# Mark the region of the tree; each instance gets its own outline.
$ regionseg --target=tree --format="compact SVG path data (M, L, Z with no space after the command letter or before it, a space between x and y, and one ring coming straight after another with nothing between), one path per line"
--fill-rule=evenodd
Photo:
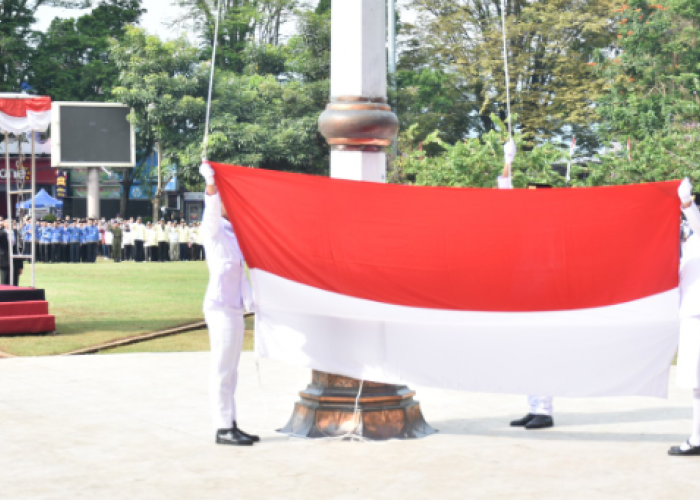
M639 141L660 134L672 134L688 128L697 127L700 120L700 69L697 64L700 54L698 30L700 26L700 13L697 0L674 0L667 2L666 6L639 0L635 0L617 9L615 13L618 27L617 44L611 52L599 53L595 61L591 63L591 73L602 76L607 80L610 91L600 99L598 109L603 122L601 132L607 140L625 142L628 137Z
M162 178L163 172L174 172L179 175L188 169L175 161L183 152L201 143L203 132L202 128L206 106L205 101L208 78L208 65L200 63L198 51L183 38L163 43L158 37L147 35L143 29L127 26L123 40L112 42L110 54L120 71L118 85L112 90L116 100L134 108L129 118L138 132L138 161L141 165L152 154L155 146L159 151L158 184L153 204L155 221L158 217L163 185ZM129 189L139 171L131 172L126 169L123 175L123 184L121 213L125 215Z
M297 33L290 38L285 48L287 56L287 71L291 78L309 82L321 81L326 80L330 86L330 48L331 35L330 8L324 11L318 12L306 11L300 12L297 21Z
M83 8L89 5L89 0L0 0L0 91L18 92L26 77L32 52L31 45L35 33L31 28L35 20L35 15L38 9L43 6L60 6L68 8Z
M275 47L281 44L280 34L281 26L289 19L297 5L297 0L223 0L221 10L218 42L217 67L239 73L243 71L247 64L245 53L247 47L252 43L263 46L270 45ZM201 37L203 49L210 51L215 29L217 0L175 0L176 4L187 10L175 23L192 23L196 33Z
M315 10L316 15L317 14L323 14L327 12L330 12L331 8L331 0L319 0L319 1Z
M415 143L416 125L403 132L400 139L402 154L395 159L397 171L392 173L391 181L425 186L478 187L494 187L504 165L503 144L508 139L507 126L495 115L491 115L495 128L484 134L479 138L469 138L450 143L442 139L438 129L429 134L423 144L433 146L434 154L408 146ZM513 178L515 187L525 187L530 184L546 184L556 186L565 186L565 179L560 173L552 169L551 165L562 158L562 151L550 143L536 147L519 132L514 135L519 152L513 166Z
M454 75L437 69L423 68L415 71L400 69L397 74L397 91L390 93L392 101L396 103L396 109L402 131L414 126L414 131L411 136L415 141L422 141L433 131L439 129L441 139L449 143L456 142L464 138L467 131L474 128L476 118L470 115L472 103L464 97L463 91ZM411 148L418 147L417 143L403 145ZM435 141L427 144L437 144Z
M271 75L237 75L230 72L221 72L217 75L215 87L215 99L212 106L211 125L208 147L208 157L215 161L269 169L328 175L328 148L323 137L319 134L317 122L319 113L328 99L328 82L307 83L294 81L281 83ZM196 164L201 156L201 150L198 144L192 143L180 161L185 164Z
M511 104L512 110L520 116L518 126L529 139L545 140L570 135L569 127L576 125L590 126L595 120L594 104L603 87L603 80L591 76L586 67L595 50L608 47L614 37L610 17L611 0L592 0L585 2L574 0L507 0L506 4ZM469 132L484 133L496 127L490 116L494 113L502 119L506 119L506 102L504 76L500 0L413 0L412 5L420 12L417 35L429 65L455 75L457 83L469 93L464 98L471 101L472 111L479 119L478 128ZM595 146L594 136L576 138L580 144Z
M109 37L119 39L123 37L126 25L136 23L144 11L141 7L141 0L102 0L93 11L77 19L54 19L46 33L38 35L38 45L32 60L32 84L38 93L52 96L54 100L71 101L105 101L111 98L111 89L118 77L118 69L109 57Z

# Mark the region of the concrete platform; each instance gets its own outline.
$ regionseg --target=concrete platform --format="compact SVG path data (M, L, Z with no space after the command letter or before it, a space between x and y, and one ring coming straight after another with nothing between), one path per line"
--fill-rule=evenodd
M672 387L669 401L640 398L555 400L555 428L539 432L509 428L508 421L525 413L524 397L465 393L416 387L425 417L441 433L421 440L361 443L333 440L300 440L276 434L273 430L285 424L300 391L308 383L310 373L261 359L261 391L252 354L246 353L242 359L239 406L241 428L261 434L263 442L251 448L215 446L210 428L206 387L208 353L136 354L0 359L0 498L11 500L88 499L167 500L328 499L638 499L694 498L700 494L700 458L673 458L666 455L667 448L687 438L691 418L690 394Z

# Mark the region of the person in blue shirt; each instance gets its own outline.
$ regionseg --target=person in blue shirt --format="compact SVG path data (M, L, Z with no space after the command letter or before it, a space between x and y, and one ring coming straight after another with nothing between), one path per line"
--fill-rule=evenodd
M82 219L79 225L80 232L79 236L80 240L80 262L88 262L88 229L87 224Z
M80 244L81 230L77 225L75 220L73 220L69 228L69 245L70 263L79 263L80 257Z
M99 229L95 220L91 218L90 223L90 258L89 262L94 263L96 262L98 242L99 242Z
M51 260L54 264L60 262L61 249L62 245L63 229L59 224L57 220L53 224L53 228L51 240Z
M40 250L41 262L48 263L50 260L50 245L52 237L53 228L50 223L42 222L42 228L40 236Z
M62 225L62 231L61 249L60 262L66 263L70 262L69 244L70 242L70 232L69 223L65 220Z
M33 233L32 228L31 219L27 219L26 223L22 229L22 239L24 243L23 253L26 255L31 255L31 248L33 237L38 233L38 229L35 225Z

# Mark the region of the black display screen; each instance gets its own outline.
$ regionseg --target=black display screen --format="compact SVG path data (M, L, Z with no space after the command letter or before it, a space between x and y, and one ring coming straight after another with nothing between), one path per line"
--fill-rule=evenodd
M92 107L63 105L60 109L60 125L61 155L60 162L65 163L82 163L88 166L98 166L110 163L132 163L131 125L126 118L130 111L129 107Z

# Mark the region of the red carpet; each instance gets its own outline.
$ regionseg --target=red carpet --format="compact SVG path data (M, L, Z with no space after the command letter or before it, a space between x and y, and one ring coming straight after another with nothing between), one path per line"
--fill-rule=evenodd
M44 291L31 288L19 287L0 286L0 335L45 333L55 331L55 317L49 314L48 303L44 300Z

